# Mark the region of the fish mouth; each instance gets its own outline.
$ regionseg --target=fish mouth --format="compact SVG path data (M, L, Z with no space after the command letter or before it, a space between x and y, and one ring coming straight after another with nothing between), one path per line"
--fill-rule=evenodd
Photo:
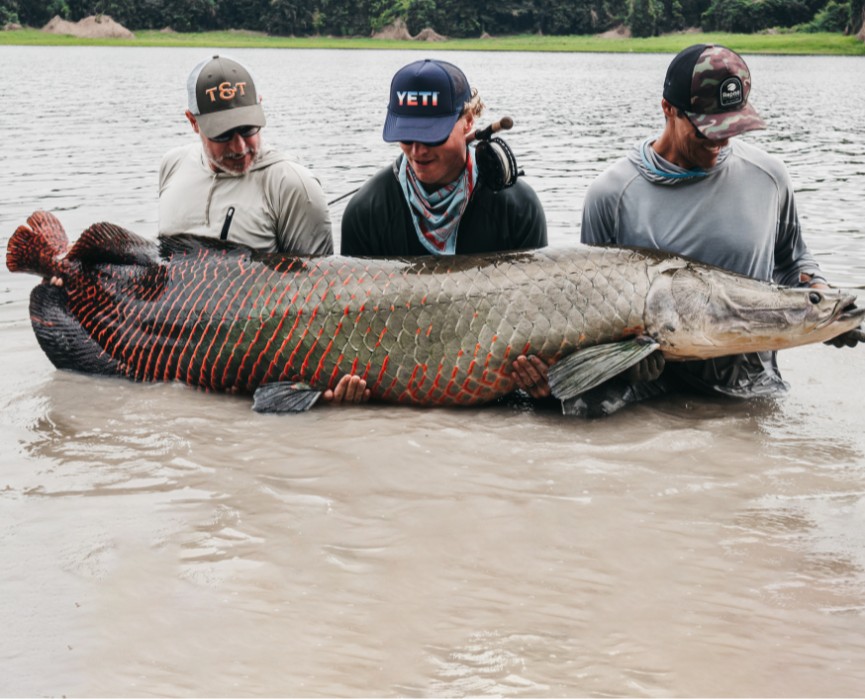
M865 316L865 307L857 307L855 303L857 297L850 295L843 295L836 303L834 311L821 325L821 327L837 322L845 322L856 320L862 321Z

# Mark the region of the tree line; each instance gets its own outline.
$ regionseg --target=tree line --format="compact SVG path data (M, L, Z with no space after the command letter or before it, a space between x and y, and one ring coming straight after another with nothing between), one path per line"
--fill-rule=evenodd
M646 37L697 26L706 31L752 33L771 28L793 28L800 31L860 32L865 14L865 0L0 0L0 22L40 27L56 15L73 22L90 15L105 14L132 30L170 28L179 32L243 29L285 36L331 35L336 36L368 36L401 19L406 22L409 32L415 34L428 27L447 37L469 37L523 34L582 35L599 33L625 25L635 37Z

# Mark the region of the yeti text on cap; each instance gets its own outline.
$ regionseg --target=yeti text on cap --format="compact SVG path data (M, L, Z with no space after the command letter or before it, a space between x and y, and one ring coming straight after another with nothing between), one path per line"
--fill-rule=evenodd
M396 91L399 106L430 106L434 107L438 106L438 101L439 91Z

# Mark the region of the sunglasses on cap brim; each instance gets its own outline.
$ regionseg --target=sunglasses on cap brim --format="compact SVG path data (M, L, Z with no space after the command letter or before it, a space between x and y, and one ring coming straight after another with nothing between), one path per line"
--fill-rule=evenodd
M226 143L233 139L236 134L244 138L249 138L259 133L261 126L239 126L213 137L208 137L209 140L218 143Z

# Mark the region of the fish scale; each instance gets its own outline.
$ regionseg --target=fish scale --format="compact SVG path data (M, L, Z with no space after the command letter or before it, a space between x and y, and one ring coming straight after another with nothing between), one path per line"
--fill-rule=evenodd
M576 350L589 347L627 348L627 357L615 350L616 371L659 347L669 359L700 358L815 342L856 326L864 311L852 309L852 297L819 295L819 304L804 291L785 290L674 256L619 248L561 248L485 255L399 259L326 257L306 258L255 252L241 245L183 234L150 241L110 224L95 224L70 248L57 218L39 211L9 239L7 268L62 278L62 289L44 282L31 295L31 318L38 341L53 363L61 368L124 376L139 381L178 381L208 390L247 394L278 382L300 382L320 391L334 386L344 374L360 374L377 399L417 405L465 405L486 402L514 390L510 366L517 356L530 353L567 367ZM772 332L741 324L742 306L762 322L774 317ZM744 328L732 333L725 326L727 315Z

